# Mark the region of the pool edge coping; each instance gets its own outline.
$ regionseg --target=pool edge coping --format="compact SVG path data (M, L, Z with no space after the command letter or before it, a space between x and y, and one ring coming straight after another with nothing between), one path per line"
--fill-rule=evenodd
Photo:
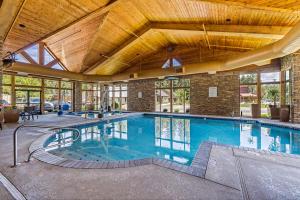
M53 165L66 168L81 169L108 169L123 168L134 167L152 164L169 169L177 171L188 174L194 176L204 178L206 171L213 143L209 142L205 142L201 143L190 166L185 165L169 160L162 158L154 158L156 157L149 158L128 160L116 161L94 161L74 160L61 157L57 156L53 154L49 153L43 149L41 149L46 141L50 137L56 133L46 133L31 143L29 150L30 153L40 148L41 150L33 154L34 158L42 162Z

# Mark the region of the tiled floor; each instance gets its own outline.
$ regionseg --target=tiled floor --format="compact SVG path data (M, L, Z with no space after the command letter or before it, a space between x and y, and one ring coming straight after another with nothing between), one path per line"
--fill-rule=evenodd
M44 134L44 130L33 128L21 130L19 136L19 159L22 163L16 168L11 168L12 162L12 132L15 125L5 125L4 131L0 132L0 172L10 180L27 199L300 199L300 158L269 154L268 153L216 145L212 145L208 153L207 168L200 177L193 176L153 164L129 168L109 169L81 169L65 168L48 164L35 160L29 163L23 162L28 155L28 149L31 143ZM35 124L59 125L76 124L88 121L79 117L58 117L54 115L42 116ZM5 195L0 186L0 199L9 199L10 195ZM197 159L193 165L197 166Z

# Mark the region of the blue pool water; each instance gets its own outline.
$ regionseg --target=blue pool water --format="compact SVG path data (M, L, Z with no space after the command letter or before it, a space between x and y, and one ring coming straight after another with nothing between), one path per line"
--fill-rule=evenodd
M91 125L77 127L81 130L81 135L79 139L72 143L62 144L62 139L71 137L73 132L65 132L53 135L45 144L45 146L54 144L61 143L60 147L52 148L49 152L58 156L70 159L99 161L116 160L124 160L139 159L153 157L158 157L168 159L186 165L190 165L201 143L205 141L211 141L216 143L240 146L295 154L300 154L300 132L297 130L272 126L262 125L258 123L249 123L231 120L205 119L201 118L181 117L157 115L141 115L137 116L114 120Z

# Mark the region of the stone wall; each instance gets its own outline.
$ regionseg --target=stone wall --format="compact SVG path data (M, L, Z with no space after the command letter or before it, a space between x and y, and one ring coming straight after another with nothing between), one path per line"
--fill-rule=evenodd
M215 74L211 75L207 74L199 74L190 76L191 84L190 92L191 94L191 98L190 113L193 114L211 115L228 116L240 116L239 83L239 77L238 73L228 72L222 72ZM209 87L217 87L217 97L209 97Z
M155 110L155 79L149 79L145 80L141 80L131 81L128 84L128 110L130 111L145 112L154 112ZM142 98L138 98L138 92L142 92Z
M292 93L292 97L291 104L292 102L291 109L291 121L296 123L300 123L300 58L299 51L297 54L293 54L286 56L281 59L281 63L282 69L284 69L285 70L290 68L292 73L291 74Z
M185 76L185 78L189 78L191 82L190 91L191 95L190 104L190 113L194 114L213 115L228 116L234 115L238 117L240 113L239 106L239 77L238 73L228 72L223 72L212 75L206 74L199 74L195 75ZM155 79L150 79L146 80L142 80L130 81L128 84L128 110L131 111L147 112L151 112L155 111ZM209 87L218 87L218 97L208 97L209 92ZM143 97L140 100L138 97L138 92L142 92Z
M73 89L74 93L73 95L74 109L75 112L78 112L82 110L82 86L81 82L77 81L74 82L74 87Z

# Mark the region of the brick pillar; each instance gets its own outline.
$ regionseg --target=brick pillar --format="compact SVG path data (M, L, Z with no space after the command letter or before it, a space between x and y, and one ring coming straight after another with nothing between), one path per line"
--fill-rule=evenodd
M74 106L74 110L75 112L79 112L82 111L82 86L81 82L75 81L74 84L73 92L74 92L73 98Z

